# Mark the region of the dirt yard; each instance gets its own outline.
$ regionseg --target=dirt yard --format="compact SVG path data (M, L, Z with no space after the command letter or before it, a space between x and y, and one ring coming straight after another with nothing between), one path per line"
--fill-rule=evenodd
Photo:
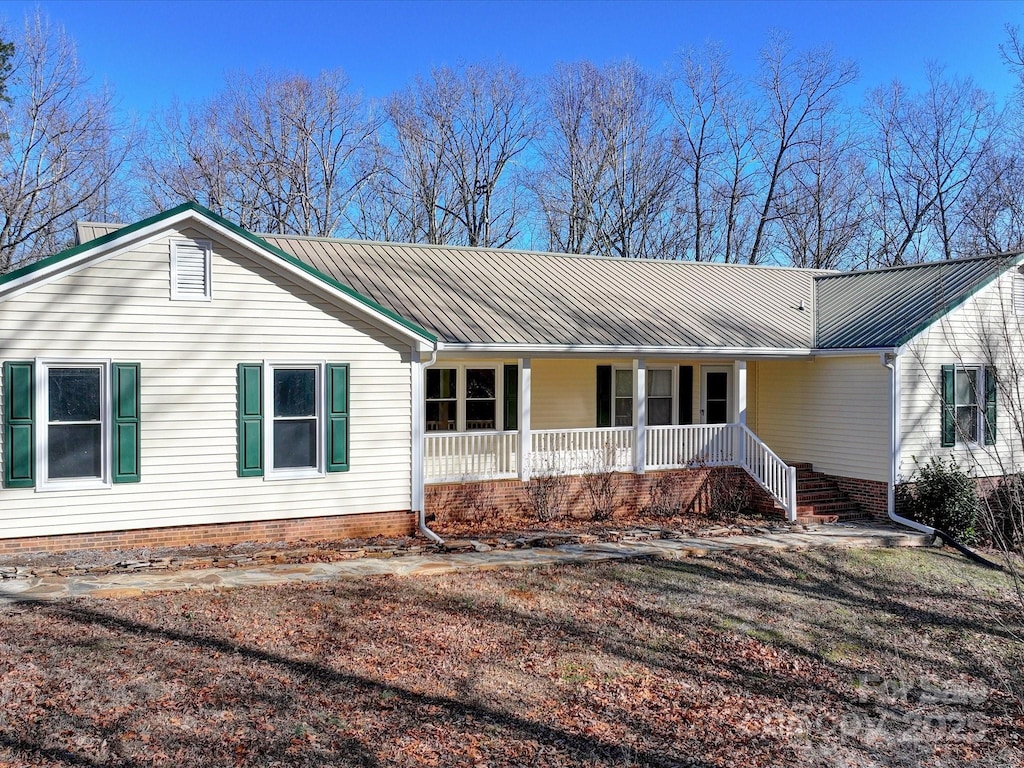
M0 605L0 766L881 766L1014 766L1024 764L1024 646L1019 608L1002 578L951 555L921 550L866 550L719 557L689 562L615 563L410 579L380 578L338 585L177 594L132 600Z

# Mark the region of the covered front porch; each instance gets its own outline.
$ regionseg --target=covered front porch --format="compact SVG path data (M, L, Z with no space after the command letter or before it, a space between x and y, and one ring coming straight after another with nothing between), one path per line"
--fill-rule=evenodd
M797 512L796 468L787 464L748 426L750 377L746 360L694 360L659 358L522 358L515 360L487 360L454 356L423 364L417 381L414 448L420 452L421 482L414 485L517 479L526 482L534 477L558 475L589 475L613 472L643 474L649 471L735 467L744 470L795 521Z

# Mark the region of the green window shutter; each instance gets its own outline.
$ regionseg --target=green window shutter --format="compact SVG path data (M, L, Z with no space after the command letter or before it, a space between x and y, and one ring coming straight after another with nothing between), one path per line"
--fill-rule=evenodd
M263 389L262 382L263 366L257 363L253 364L238 364L237 385L238 411L238 477L262 476L264 471Z
M679 365L678 393L678 424L683 425L688 425L693 424L693 377L694 367L691 365Z
M35 470L34 381L34 362L5 362L3 366L3 440L4 486L8 488L30 488L35 486L34 474Z
M140 363L113 363L111 367L113 420L112 461L113 467L112 482L117 483L136 483L141 481L140 464Z
M596 403L597 427L612 427L613 392L612 387L612 366L606 365L598 365L597 370Z
M518 365L505 365L503 370L504 378L503 384L504 388L503 399L504 403L503 420L503 430L518 430Z
M941 373L941 447L948 447L954 446L956 441L955 397L955 365L942 365Z
M995 367L985 367L984 372L985 406L984 445L994 445L997 437L997 373Z
M349 471L349 393L350 380L348 364L327 364L327 455L326 468L328 472Z

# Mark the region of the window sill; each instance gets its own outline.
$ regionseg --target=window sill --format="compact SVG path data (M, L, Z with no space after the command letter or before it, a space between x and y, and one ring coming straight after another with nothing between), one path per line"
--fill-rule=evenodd
M95 479L75 479L77 480L59 481L48 481L37 484L36 491L42 493L49 492L70 491L93 490L108 490L112 488L112 484L106 481Z
M301 469L290 471L286 470L268 471L264 473L264 481L297 480L303 480L321 478L326 477L326 473L317 469Z

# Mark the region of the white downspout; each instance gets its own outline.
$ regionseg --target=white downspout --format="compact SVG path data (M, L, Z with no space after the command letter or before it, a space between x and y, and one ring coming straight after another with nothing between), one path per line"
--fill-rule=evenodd
M444 540L427 526L425 516L425 493L424 460L425 399L424 390L426 369L435 364L437 355L436 344L431 352L430 359L425 363L420 361L418 349L413 348L412 373L412 455L413 459L412 476L412 503L416 512L419 532L435 544L443 544Z
M898 477L898 467L900 448L900 425L899 421L900 409L899 399L900 391L900 361L898 355L891 353L881 353L882 364L890 370L889 422L890 430L889 450L890 454L887 507L888 517L894 522L934 537L937 531L933 528L901 516L896 513L895 494L895 488Z

